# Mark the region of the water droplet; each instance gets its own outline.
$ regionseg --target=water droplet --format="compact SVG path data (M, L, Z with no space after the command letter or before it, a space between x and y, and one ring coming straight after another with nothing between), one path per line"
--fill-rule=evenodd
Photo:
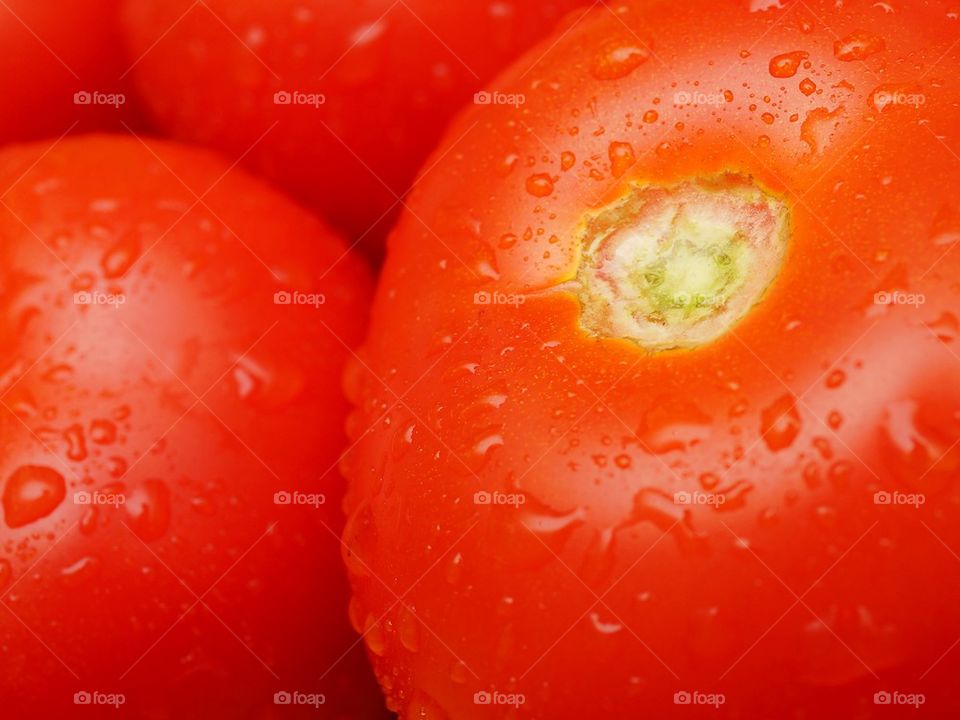
M824 150L832 137L834 131L839 123L839 118L843 112L843 107L841 106L832 111L830 111L823 107L817 108L810 111L801 125L800 134L801 139L810 147L811 155L816 155Z
M128 236L118 242L106 252L101 261L101 265L105 277L109 279L115 279L124 275L136 261L142 252L139 240L133 236Z
M636 161L634 150L630 143L622 142L614 142L609 145L608 153L611 164L611 169L614 177L621 177Z
M540 173L529 177L526 182L526 188L527 192L536 197L546 197L552 194L554 190L554 181L548 174Z
M565 151L561 153L561 168L563 171L567 171L571 169L574 165L576 160L574 153L569 151Z
M591 612L589 617L592 625L599 633L606 635L610 635L618 633L623 629L623 625L618 622L601 620L600 616L598 612Z
M94 443L104 445L113 443L116 439L117 433L117 428L111 421L102 419L92 421L90 429L90 437Z
M165 483L156 479L147 479L126 496L125 510L128 516L127 523L138 536L145 541L155 540L163 536L169 525L171 514L170 492Z
M847 62L851 61L862 60L884 50L886 46L884 39L871 33L861 30L857 30L834 43L834 54L837 59Z
M66 493L66 486L63 476L51 468L40 466L26 465L15 470L7 481L3 494L3 504L5 519L8 526L14 528L22 527L51 514L64 500Z
M378 656L382 656L386 648L386 643L384 633L381 625L375 616L371 613L367 617L364 623L364 630L363 634L364 640L367 646L372 653Z
M946 343L954 342L960 335L960 321L954 313L944 312L938 319L926 324L940 341Z
M67 429L64 433L64 437L67 443L67 456L70 460L77 461L83 461L88 456L83 429L79 424L74 424Z
M498 244L498 248L503 249L510 249L516 244L517 240L517 236L511 233L506 233L499 238Z
M626 41L613 40L605 43L593 60L591 67L591 74L598 79L603 80L619 79L625 77L647 61L650 54L648 50L635 41Z
M846 373L840 369L835 369L826 377L826 386L831 389L836 389L843 385L846 380Z
M762 113L761 119L763 122L769 125L774 123L775 119L774 115L768 112Z
M688 448L697 445L708 431L711 419L693 404L674 399L668 399L657 404L645 413L637 432L641 447L649 453L662 454L674 451L684 451Z
M72 576L81 573L88 568L92 566L96 563L96 559L90 556L87 556L80 559L68 566L61 569L61 575L66 576Z
M416 652L419 650L420 642L420 634L419 621L412 612L405 608L401 611L398 630L401 643L409 652Z
M0 590L2 590L8 585L12 578L12 568L8 560L4 559L0 559Z
M769 65L769 71L772 76L778 78L788 78L792 77L796 74L802 63L809 55L806 51L794 51L775 56L771 59Z
M787 448L793 443L799 434L801 427L801 419L796 407L796 399L791 395L784 395L775 401L761 413L761 431L764 441L770 450L776 452Z
M817 86L815 82L809 78L804 78L800 83L799 87L801 92L806 96L810 96L817 90Z

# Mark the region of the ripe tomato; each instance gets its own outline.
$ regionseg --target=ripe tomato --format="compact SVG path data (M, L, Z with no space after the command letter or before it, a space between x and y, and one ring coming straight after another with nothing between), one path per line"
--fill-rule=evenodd
M115 703L123 694L125 711L139 718L266 718L285 710L329 718L379 716L376 686L354 652L339 556L341 480L335 469L346 406L337 381L347 349L362 333L370 282L366 270L320 222L260 183L205 152L127 137L88 136L61 142L14 146L0 153L0 437L4 438L0 461L0 639L4 717L66 717L74 702ZM323 707L274 708L274 694L299 692L301 701L324 694Z
M126 29L140 87L159 126L174 136L228 150L234 156L245 152L250 165L330 218L353 237L382 238L391 223L385 217L397 204L453 114L479 90L496 91L483 85L516 56L550 31L561 13L584 4L584 0L540 0L536 2L463 0L454 5L436 0L337 2L330 0L211 0L199 5L189 0L128 0Z
M526 107L478 107L452 127L393 235L367 346L346 377L357 408L347 426L359 445L343 465L351 480L345 538L355 595L351 619L362 630L391 706L412 718L688 717L690 704L721 707L723 718L886 718L884 704L926 705L937 718L957 713L960 622L960 344L960 211L953 188L960 179L960 51L956 13L942 3L662 1L598 7L570 33L550 39L494 84L505 92L526 94ZM526 73L530 58L544 55L535 72Z
M124 131L123 123L134 126L142 124L130 86L124 75L131 63L121 43L116 42L119 31L119 0L6 0L0 7L0 43L4 49L0 57L0 93L7 111L0 115L0 143L60 136L72 129L76 132L95 129Z

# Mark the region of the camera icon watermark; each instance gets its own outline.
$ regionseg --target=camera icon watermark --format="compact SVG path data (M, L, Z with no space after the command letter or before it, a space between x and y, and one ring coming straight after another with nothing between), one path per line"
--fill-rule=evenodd
M518 306L526 303L526 297L521 294L510 294L499 292L479 291L474 294L474 304L479 305L497 305Z
M326 703L326 699L324 694L316 693L307 693L296 691L277 691L272 698L275 705L306 706L317 708Z
M522 493L506 493L498 491L479 491L474 494L473 498L474 504L488 506L505 506L518 508L522 506L526 503L526 496Z
M74 305L88 306L101 305L113 306L116 310L127 302L124 294L117 294L83 291L74 293L73 298Z
M318 308L326 303L326 298L324 294L316 293L307 293L296 291L279 291L274 294L274 304L278 305L307 306Z
M878 705L901 706L911 706L917 709L926 702L926 698L924 694L920 693L907 693L896 691L879 691L873 695L873 704Z
M516 93L504 93L496 91L480 91L474 94L474 104L479 105L507 105L517 108L526 103L526 98L524 94Z
M918 308L926 303L926 298L924 294L916 293L909 293L898 291L891 292L881 291L874 294L874 304L880 306L912 306Z
M708 693L697 691L677 691L672 698L675 705L698 706L711 706L717 709L726 703L726 698L724 694L720 693Z
M106 93L98 91L79 91L73 94L73 101L75 105L94 106L111 106L117 109L126 104L127 100L123 93Z
M110 506L117 507L126 503L126 499L125 495L118 493L109 493L101 491L79 491L74 493L73 499L74 504L86 506Z
M911 506L918 509L922 506L926 504L926 498L924 494L920 493L905 493L898 491L891 492L885 491L877 491L872 498L875 505L894 506Z
M506 706L518 708L526 703L526 698L524 694L520 693L506 693L494 691L479 691L474 694L473 699L475 705L493 706Z
M121 693L107 693L95 691L79 691L74 694L73 701L75 705L108 706L118 708L126 703L125 695Z
M317 109L326 103L326 96L321 93L307 93L295 90L293 91L279 91L274 94L273 101L275 105L286 106L308 106Z
M708 506L721 507L726 501L725 495L704 492L700 491L681 491L674 493L674 502L676 505L691 506Z
M274 504L279 505L309 506L318 508L326 503L326 498L324 494L316 493L306 493L298 491L279 491L274 494Z

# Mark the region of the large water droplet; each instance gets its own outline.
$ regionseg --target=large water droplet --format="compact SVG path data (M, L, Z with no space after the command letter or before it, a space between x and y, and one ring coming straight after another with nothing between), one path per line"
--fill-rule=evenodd
M810 55L803 51L794 51L775 56L771 59L769 65L769 71L772 76L778 78L788 78L792 77L796 74L802 63Z
M834 43L834 54L837 59L847 62L851 61L862 60L884 50L886 46L884 38L862 30L857 30Z
M603 80L619 79L625 77L647 61L650 55L646 47L635 41L622 41L614 40L607 42L595 56L591 65L591 74L598 79Z
M787 448L796 440L801 428L801 418L797 410L795 398L791 395L784 395L775 401L761 413L761 431L764 441L770 450L776 452Z
M28 465L16 469L6 483L3 494L3 502L5 521L10 528L17 528L27 525L51 514L65 498L66 486L63 475L48 467Z
M127 523L138 536L145 541L155 540L163 536L169 525L171 514L170 492L165 483L156 479L147 479L127 495L124 507L128 517Z

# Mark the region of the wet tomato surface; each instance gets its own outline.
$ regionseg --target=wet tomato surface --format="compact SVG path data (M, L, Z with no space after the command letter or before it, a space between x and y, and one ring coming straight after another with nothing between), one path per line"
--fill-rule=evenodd
M350 480L345 556L355 593L351 611L392 707L404 717L465 720L484 718L681 717L708 711L724 717L871 718L923 709L937 719L956 713L960 590L960 314L960 210L953 189L960 177L960 96L957 12L946 2L694 2L611 3L543 45L494 83L505 92L525 94L526 105L475 108L451 129L392 236L367 345L347 370L346 387L356 407L347 425L356 446L342 465Z

